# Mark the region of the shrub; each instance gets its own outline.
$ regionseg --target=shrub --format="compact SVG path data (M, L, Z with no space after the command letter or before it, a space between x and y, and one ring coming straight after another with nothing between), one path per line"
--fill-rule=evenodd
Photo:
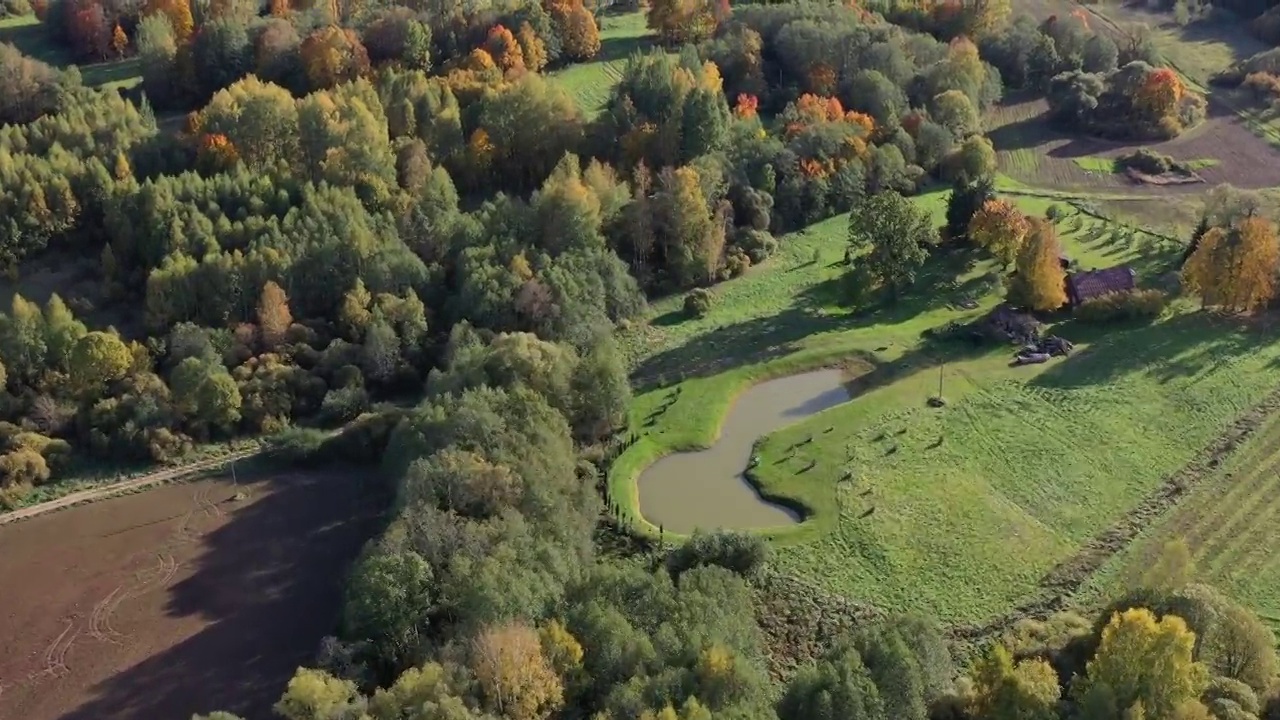
M768 559L768 547L760 536L752 533L719 531L712 533L696 532L681 546L667 556L667 567L673 578L678 579L681 574L696 567L711 565L722 567L745 577L753 575Z
M9 16L23 16L33 14L33 9L27 0L2 0L0 3L0 17Z
M1103 323L1136 320L1151 320L1159 317L1168 305L1168 297L1164 292L1154 289L1127 292L1114 292L1086 301L1076 308L1075 315L1085 322Z
M741 248L733 247L727 252L726 257L725 267L730 278L738 277L744 274L750 267L752 263L751 259Z
M44 458L35 450L23 447L12 451L0 457L0 474L6 487L15 486L33 486L42 484L50 478L50 471Z
M1067 214L1066 210L1060 205L1055 203L1050 205L1046 210L1045 215L1046 219L1055 223L1066 216Z
M1143 173L1155 175L1163 174L1177 167L1177 163L1169 156L1144 148L1118 158L1116 162L1119 166L1136 170Z
M1251 94L1255 101L1262 102L1269 102L1280 97L1280 75L1268 72L1255 72L1247 75L1241 86Z
M709 289L703 288L696 288L684 297L684 312L692 317L699 318L704 317L711 309L714 303L714 295Z
M293 427L284 430L268 438L267 442L270 455L287 463L296 464L305 464L314 460L319 450L326 440L326 433L314 428L299 428Z
M744 251L754 264L759 264L772 255L778 249L778 243L772 234L767 231L750 228L738 228L734 240L734 245Z

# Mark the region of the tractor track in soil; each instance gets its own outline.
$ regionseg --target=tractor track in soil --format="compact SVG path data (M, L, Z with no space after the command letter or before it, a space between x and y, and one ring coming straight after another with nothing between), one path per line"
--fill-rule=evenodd
M251 448L188 464L161 470L120 482L75 492L54 500L0 514L0 526L29 519L53 512L146 489L152 486L187 479L199 474L220 468L231 463L252 458L263 452L260 448ZM222 512L218 507L201 507L200 511L221 516Z

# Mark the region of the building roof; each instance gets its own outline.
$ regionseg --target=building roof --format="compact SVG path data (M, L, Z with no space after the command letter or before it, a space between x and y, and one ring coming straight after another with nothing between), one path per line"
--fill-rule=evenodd
M1074 303L1080 303L1110 293L1133 291L1136 285L1136 273L1128 266L1122 265L1103 269L1079 272L1070 274L1067 279L1069 292Z

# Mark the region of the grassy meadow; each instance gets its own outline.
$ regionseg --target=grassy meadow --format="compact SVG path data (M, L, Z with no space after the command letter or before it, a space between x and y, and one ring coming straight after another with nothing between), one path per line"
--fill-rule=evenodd
M78 67L85 85L110 89L131 87L141 82L141 64L139 58L135 57L78 65L71 60L66 51L48 38L42 24L33 15L0 19L0 43L12 44L25 54L56 67Z
M588 116L595 116L603 109L613 89L621 79L623 69L629 57L648 48L652 43L651 32L646 24L646 15L642 12L624 13L607 13L599 17L601 48L597 58L589 62L571 65L551 73L550 77L564 87Z
M921 339L924 330L977 317L1003 294L993 265L961 250L939 255L922 272L919 295L906 295L898 305L851 313L842 303L847 218L841 215L784 238L778 254L743 277L716 287L717 304L705 318L685 319L678 296L655 303L649 323L639 323L624 336L638 388L631 419L639 440L616 461L610 476L611 493L638 527L645 527L634 484L645 467L664 454L711 445L736 394L756 381L843 362L865 375L853 382L856 398L762 439L755 476L764 494L798 502L811 512L805 523L772 532L779 564L837 592L891 608L927 611L956 622L984 620L1035 594L1039 578L1137 503L1186 462L1230 421L1280 384L1280 348L1260 341L1257 331L1183 307L1155 325L1099 328L1064 320L1055 331L1078 344L1074 356L1033 367L1009 368L1010 349ZM1065 252L1083 268L1130 262L1148 286L1157 284L1182 246L1074 211L1065 193L1037 191L1005 181L1000 184L1026 213L1042 214L1054 203L1069 213L1057 222ZM916 199L941 222L947 193L939 190ZM941 374L946 407L930 408ZM657 413L677 384L682 389L670 412ZM975 300L978 308L959 308L962 300Z
M1280 531L1280 416L1272 416L1254 435L1168 515L1142 535L1094 576L1084 595L1102 598L1140 577L1171 539L1185 541L1193 557L1193 579L1215 585L1255 610L1275 627L1280 627L1280 557L1274 553L1271 541Z

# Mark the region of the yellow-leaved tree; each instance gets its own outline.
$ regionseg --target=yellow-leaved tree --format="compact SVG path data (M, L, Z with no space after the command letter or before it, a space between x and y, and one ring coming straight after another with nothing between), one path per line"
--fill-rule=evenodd
M513 720L536 720L549 717L563 705L563 685L544 653L539 634L528 626L516 623L508 623L503 625L488 627L477 636L471 646L471 667L486 702L493 711Z
M1280 249L1274 225L1261 217L1249 216L1227 229L1219 227L1211 228L1201 237L1182 270L1183 287L1200 297L1204 306L1220 306L1233 311L1247 311L1266 304L1274 297L1276 290L1275 276L1280 264Z
M1158 620L1148 608L1135 608L1114 614L1102 632L1096 653L1087 665L1085 676L1076 680L1073 690L1082 718L1120 717L1127 712L1140 712L1147 718L1172 718L1190 712L1208 683L1208 670L1194 659L1196 636L1183 619L1174 615L1166 615ZM1130 710L1140 705L1142 711Z
M992 199L985 202L971 220L968 229L968 236L974 244L985 249L1006 266L1015 261L1031 228L1030 220L1009 202L998 199Z
M1052 720L1058 716L1056 710L1061 691L1056 673L1046 661L1036 658L1024 660L1015 664L1011 654L1003 645L995 645L975 665L970 675L972 688L965 698L967 710L974 720L1002 720L1006 718L1018 718L1024 720Z
M263 286L257 311L260 333L263 346L267 351L272 351L282 343L292 322L292 317L288 304L288 298L284 290L275 281L269 281Z
M1054 227L1049 221L1033 219L1023 245L1016 257L1016 274L1010 287L1009 294L1011 302L1039 311L1053 311L1066 304L1065 272L1060 263L1061 251Z

